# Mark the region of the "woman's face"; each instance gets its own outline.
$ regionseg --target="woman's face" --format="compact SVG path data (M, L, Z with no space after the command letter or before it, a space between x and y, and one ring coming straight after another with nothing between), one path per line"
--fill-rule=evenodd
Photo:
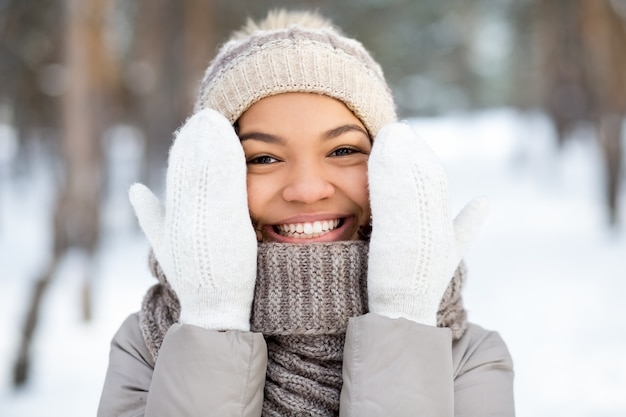
M371 141L363 124L343 103L327 96L308 93L286 93L265 98L251 106L238 120L238 132L245 154L247 165L247 189L249 210L260 240L291 243L326 242L358 239L359 226L369 224L370 212L367 179L367 162L371 149Z

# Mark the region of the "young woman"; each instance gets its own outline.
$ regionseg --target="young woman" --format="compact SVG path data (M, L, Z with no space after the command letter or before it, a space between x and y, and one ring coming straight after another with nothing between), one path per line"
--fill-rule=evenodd
M462 257L484 218L487 203L481 199L472 200L454 220L449 215L446 175L434 154L407 124L397 123L392 96L379 67L359 42L345 37L317 14L273 12L261 24L250 23L225 44L206 71L194 114L177 133L168 160L165 208L147 188L138 184L131 187L130 198L140 224L152 246L151 269L160 282L147 292L141 311L128 317L113 339L109 364L98 416L454 416L514 416L512 360L500 335L467 322L460 291L465 273Z

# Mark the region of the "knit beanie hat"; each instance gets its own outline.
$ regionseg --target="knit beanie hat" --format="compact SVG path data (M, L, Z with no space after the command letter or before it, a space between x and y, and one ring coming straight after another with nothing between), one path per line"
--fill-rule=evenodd
M342 101L362 122L373 138L383 125L397 121L393 99L380 67L360 42L346 37L327 20L317 14L309 12L290 12L282 10L270 12L263 22L256 23L250 20L223 45L205 72L195 107L195 112L207 107L217 110L233 123L252 105L265 97L288 92L305 92L323 94Z

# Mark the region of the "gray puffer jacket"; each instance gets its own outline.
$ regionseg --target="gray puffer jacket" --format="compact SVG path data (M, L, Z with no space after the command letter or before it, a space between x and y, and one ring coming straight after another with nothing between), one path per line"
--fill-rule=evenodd
M422 325L403 319L391 319L370 313L349 320L344 350L340 416L412 416L458 416L503 417L514 416L512 361L506 346L498 334L470 324L463 337L453 342L448 329ZM133 313L123 324L112 341L109 366L98 411L99 417L118 416L261 416L267 360L267 349L263 335L259 333L234 331L219 332L188 325L175 324L167 332L155 363L146 347L139 328L138 315Z

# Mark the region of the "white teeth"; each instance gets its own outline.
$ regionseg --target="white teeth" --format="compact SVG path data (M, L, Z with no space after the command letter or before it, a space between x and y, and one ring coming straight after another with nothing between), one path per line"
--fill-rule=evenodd
M341 220L338 219L330 220L316 221L312 223L308 222L278 225L276 228L281 235L289 237L300 238L312 238L317 237L336 228Z

